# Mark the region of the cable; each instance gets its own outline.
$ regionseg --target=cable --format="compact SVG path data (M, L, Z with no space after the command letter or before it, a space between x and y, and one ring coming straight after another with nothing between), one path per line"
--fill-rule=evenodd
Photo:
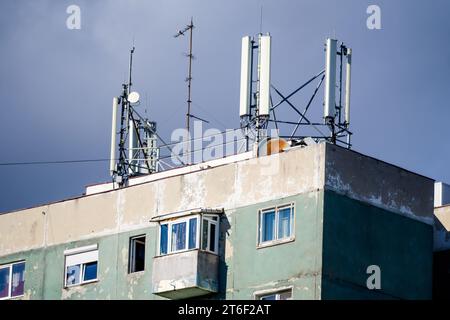
M0 166L4 166L23 165L36 165L57 164L76 163L80 163L97 162L110 161L110 159L83 159L81 160L68 160L48 161L43 161L23 162L10 162L0 163Z

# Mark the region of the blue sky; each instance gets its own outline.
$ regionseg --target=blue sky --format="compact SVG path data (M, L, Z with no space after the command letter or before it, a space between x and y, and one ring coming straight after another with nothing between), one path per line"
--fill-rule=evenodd
M353 149L435 179L450 182L450 126L446 123L450 117L450 107L447 96L450 88L450 24L449 20L450 2L445 0L421 1L301 0L240 0L177 0L134 1L106 0L91 1L5 0L0 2L1 17L0 22L0 92L1 96L0 163L11 162L109 158L111 103L112 97L120 94L120 86L126 77L129 51L134 37L136 47L134 77L134 88L140 92L149 117L158 122L159 132L168 141L172 130L184 126L186 91L186 41L172 38L175 31L187 24L192 15L196 26L194 35L193 96L193 111L195 115L206 118L219 130L239 127L240 40L243 35L256 35L260 30L260 8L263 7L262 31L272 34L272 83L285 93L290 92L324 67L323 43L326 37L334 35L353 49L352 115ZM109 180L107 162L95 163L24 166L0 166L0 212L36 205L82 194L85 185ZM66 7L76 3L81 9L81 30L69 30L66 26ZM381 7L381 30L369 30L366 26L367 6L375 4ZM302 106L310 93L292 100ZM315 107L320 109L324 94L321 89Z

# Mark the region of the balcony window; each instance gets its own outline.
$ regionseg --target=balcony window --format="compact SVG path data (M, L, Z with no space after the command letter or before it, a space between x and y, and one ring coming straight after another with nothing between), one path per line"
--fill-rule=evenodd
M199 249L201 243L201 249L215 253L218 253L218 224L219 222L218 215L204 215L198 215L183 217L165 222L166 221L161 222L160 227L159 251L161 256L162 255L194 249Z

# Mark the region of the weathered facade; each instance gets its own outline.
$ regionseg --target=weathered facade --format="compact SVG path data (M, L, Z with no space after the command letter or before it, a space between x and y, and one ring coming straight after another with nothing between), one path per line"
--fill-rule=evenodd
M434 181L392 165L328 143L291 148L281 153L257 158L248 153L218 161L173 170L138 178L127 188L112 190L109 184L87 188L87 196L0 215L0 268L18 262L25 262L23 293L17 298L30 299L167 299L193 298L230 299L279 298L310 299L432 299L434 228ZM379 266L381 285L379 289L368 289L369 266ZM142 265L135 273L130 260ZM133 244L137 236L141 240L139 250ZM9 284L9 298L16 286Z

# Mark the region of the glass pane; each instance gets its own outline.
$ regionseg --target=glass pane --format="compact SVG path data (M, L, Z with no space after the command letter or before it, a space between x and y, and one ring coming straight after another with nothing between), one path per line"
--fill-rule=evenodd
M197 248L196 247L197 229L197 218L193 218L189 220L189 249Z
M93 262L90 262L83 265L84 267L84 277L83 281L88 281L97 279L97 261Z
M279 293L279 300L286 300L291 299L292 295L292 291L290 290L285 290L287 291L283 291Z
M284 208L279 210L279 216L278 235L278 239L286 238L291 236L291 209L289 206L288 208Z
M264 241L262 242L274 240L275 230L275 213L274 211L270 211L268 212L264 212L263 215L262 241Z
M130 272L136 272L143 271L145 267L145 237L138 237L140 238L136 238L132 239L132 243L131 248L132 250L130 258L131 260L130 268Z
M208 249L212 252L215 252L216 246L215 241L216 225L211 223L210 226L211 230L210 231L210 249Z
M182 223L173 224L172 226L171 251L176 251L186 249L186 222L182 222Z
M25 278L24 280L25 272L25 264L23 261L22 263L18 263L13 265L12 274L12 280L11 295L12 297L24 295L24 286Z
M68 286L78 284L80 281L80 265L73 265L75 266L71 266L67 267L66 278L66 283Z
M161 224L160 233L160 254L167 254L168 240L168 225L166 224L162 225Z
M261 295L260 300L277 300L276 298L276 294L270 294L272 295L262 296Z
M1 268L0 271L0 298L4 298L9 296L9 278L10 268L8 267L4 268Z
M203 218L202 231L202 248L203 250L207 250L208 234L208 224L209 224L208 220L204 219Z

